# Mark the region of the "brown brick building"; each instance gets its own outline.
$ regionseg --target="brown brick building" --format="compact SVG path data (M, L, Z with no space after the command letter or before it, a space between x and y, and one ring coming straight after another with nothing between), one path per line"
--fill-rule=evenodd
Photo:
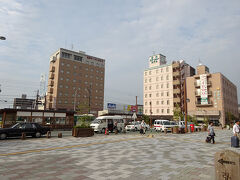
M83 52L77 52L61 48L50 57L50 66L48 83L47 100L47 109L68 110L78 110L82 113L91 113L95 114L99 111L103 109L104 95L104 89L105 67L105 60L103 59L88 55Z
M233 116L238 117L238 105L237 90L236 86L223 75L220 73L212 73L214 74L209 73L209 68L203 65L199 65L197 68L197 75L191 77L187 77L186 81L187 89L187 97L190 101L187 103L188 109L188 114L192 116L196 116L197 120L202 121L207 118L211 121L215 122L216 124L219 122L223 125L227 124L228 118L228 114L232 114Z

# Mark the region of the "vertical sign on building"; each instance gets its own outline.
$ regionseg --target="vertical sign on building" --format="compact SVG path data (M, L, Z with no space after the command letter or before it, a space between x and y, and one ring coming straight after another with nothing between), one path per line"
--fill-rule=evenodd
M201 75L200 76L200 85L201 99L201 104L208 104L208 99L207 84L207 75L205 74Z

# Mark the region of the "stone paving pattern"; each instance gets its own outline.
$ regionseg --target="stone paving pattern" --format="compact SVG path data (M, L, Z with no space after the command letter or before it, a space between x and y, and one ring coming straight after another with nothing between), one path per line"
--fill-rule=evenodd
M30 138L26 140L14 139L0 141L0 180L11 180L20 179L25 180L29 179L44 180L57 180L61 179L72 180L83 180L81 179L91 180L95 179L100 180L114 179L121 180L125 179L136 180L161 180L173 179L184 180L198 180L202 179L206 180L214 179L214 156L215 152L225 149L229 149L230 145L230 138L232 135L230 130L216 130L216 144L208 144L204 142L207 132L200 132L184 134L166 134L152 132L155 138L148 138L137 133L117 134L119 135L111 134L109 136L97 134L92 137L84 138L76 138L69 136L58 138L54 137L49 139L43 137L38 139ZM64 149L58 149L49 151L31 152L31 153L3 156L3 154L14 153L31 150L51 148L56 148L59 147L65 147ZM76 145L76 147L66 147ZM92 145L90 143L99 143Z

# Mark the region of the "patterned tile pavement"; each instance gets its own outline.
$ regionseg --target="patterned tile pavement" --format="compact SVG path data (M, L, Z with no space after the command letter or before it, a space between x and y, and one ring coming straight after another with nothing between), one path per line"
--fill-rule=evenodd
M98 134L92 137L84 138L75 138L70 136L71 132L65 132L66 136L59 138L53 137L49 139L43 137L39 139L29 138L27 140L13 139L0 141L0 180L30 179L47 180L53 179L80 180L84 179L89 180L97 179L98 180L115 179L146 180L165 180L172 179L185 180L190 179L195 180L202 179L206 180L214 179L214 153L223 149L229 149L230 143L231 131L227 130L216 130L216 144L208 144L204 142L206 136L206 132L201 132L185 134L166 134L152 132L154 138L148 138L147 135L142 136L137 133L117 134L119 135L111 134L108 136Z

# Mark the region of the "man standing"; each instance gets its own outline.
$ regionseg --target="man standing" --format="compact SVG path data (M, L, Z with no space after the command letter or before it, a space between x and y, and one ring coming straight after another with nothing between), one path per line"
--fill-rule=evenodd
M208 134L211 138L210 141L210 143L212 139L212 143L215 144L215 140L214 139L215 133L213 127L213 122L210 122L208 128Z
M238 133L240 133L239 124L240 122L237 120L233 127L233 134L239 138L240 138L240 134Z

